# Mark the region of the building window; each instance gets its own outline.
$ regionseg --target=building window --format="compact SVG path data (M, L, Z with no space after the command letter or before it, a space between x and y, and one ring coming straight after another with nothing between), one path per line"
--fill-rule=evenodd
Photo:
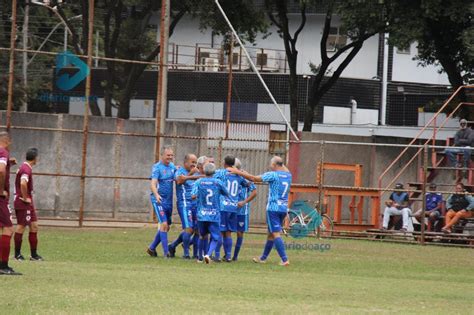
M338 27L331 27L329 33L326 44L326 50L329 52L334 52L347 44L347 36L340 33L340 28Z
M410 47L409 45L408 47L407 47L403 49L402 49L398 47L396 47L396 50L397 54L406 54L410 55L411 54Z

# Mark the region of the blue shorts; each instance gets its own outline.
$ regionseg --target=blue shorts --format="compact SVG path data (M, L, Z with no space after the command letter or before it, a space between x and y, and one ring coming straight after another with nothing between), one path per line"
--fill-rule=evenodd
M179 205L178 208L178 213L180 217L183 230L184 229L191 228L195 228L196 215L196 211L197 211L196 207L189 206L185 207L184 205Z
M221 237L219 229L219 222L199 221L198 222L198 226L199 234L202 238L208 234L212 235L211 236L211 240L218 241Z
M155 198L151 196L151 202L156 215L159 222L162 223L167 222L169 226L170 225L172 224L172 206L162 204L157 202Z
M226 231L235 232L237 231L237 214L234 212L221 212L220 215L220 231L223 232L228 232Z
M237 232L246 232L248 231L249 221L249 216L247 215L237 215Z
M268 231L271 233L281 232L282 230L283 223L287 215L287 212L269 211L267 211L267 219Z

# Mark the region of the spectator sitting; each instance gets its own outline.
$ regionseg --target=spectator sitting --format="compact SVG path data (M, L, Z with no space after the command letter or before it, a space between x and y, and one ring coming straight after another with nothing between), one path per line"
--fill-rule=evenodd
M456 183L455 193L450 196L447 200L446 206L448 210L446 214L445 225L441 230L445 233L451 233L451 227L457 223L461 219L470 218L474 216L474 197L471 195L465 192L465 186L461 183Z
M460 129L456 133L454 139L454 147L445 149L445 153L449 161L451 167L456 167L456 166L465 168L469 167L470 158L471 154L471 145L474 139L474 133L471 128L467 126L467 122L466 119L460 119ZM463 153L463 164L457 165L457 153Z
M441 210L443 203L443 198L442 194L434 192L437 187L435 183L430 183L429 188L430 191L426 193L425 198L426 202L425 215L428 219L432 226L434 225L437 220L441 217ZM423 222L422 215L422 209L420 209L413 214L420 223Z
M412 221L409 219L411 212L409 205L409 197L407 192L403 191L404 185L398 182L395 186L396 191L391 194L389 200L385 202L386 206L384 211L383 222L383 226L382 226L384 230L388 229L388 226L391 216L402 215L403 224L401 230L402 232L406 232L408 230L409 224ZM412 225L411 228L412 231Z

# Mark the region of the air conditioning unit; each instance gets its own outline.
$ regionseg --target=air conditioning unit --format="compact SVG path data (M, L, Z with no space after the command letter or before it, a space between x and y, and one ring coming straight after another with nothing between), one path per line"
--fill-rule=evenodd
M200 47L198 49L198 60L200 61L204 59L202 58L216 58L218 59L220 55L220 49L216 48L212 48Z
M239 49L241 48L235 48L233 53L233 57L232 64L233 62L232 70L245 71L249 69L250 69L250 64L247 57L244 52Z
M261 50L256 53L256 66L258 70L260 70L272 72L278 72L280 69L280 62L281 58L280 53L274 50Z
M218 72L219 70L219 59L215 58L203 58L200 60L200 64L204 65L201 68L202 71L213 72Z

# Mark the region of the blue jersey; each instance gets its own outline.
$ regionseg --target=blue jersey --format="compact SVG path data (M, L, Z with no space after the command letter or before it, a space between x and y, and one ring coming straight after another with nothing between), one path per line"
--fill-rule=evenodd
M196 201L191 199L191 194L195 181L196 180L187 180L182 184L176 184L176 188L177 206L179 207L183 207L192 206L196 204ZM175 175L175 179L177 180L179 176L189 176L189 172L190 171L186 170L183 166L176 171ZM197 176L195 173L193 176Z
M173 185L175 174L176 168L174 164L170 162L167 166L160 161L158 163L154 164L152 170L151 179L158 179L158 193L162 199L161 204L172 205L173 197Z
M248 187L242 187L241 191L240 192L239 201L242 201L248 198L249 194L255 190L256 190L256 187L254 183L252 182L247 182L249 183ZM243 206L243 207L238 209L238 215L248 215L250 211L250 203L248 203Z
M239 199L240 195L239 194L242 187L248 187L249 183L242 177L236 174L232 174L225 169L218 169L215 174L214 177L222 181L226 186L228 192L228 196L222 198L222 211L227 212L232 212L236 213L238 208L236 204L240 201Z
M220 222L221 200L220 200L222 195L227 196L228 192L224 185L219 179L206 177L198 179L195 183L192 190L192 195L197 197L197 221Z
M261 176L263 182L269 183L269 191L268 196L267 211L287 212L288 202L288 197L292 180L292 176L291 173L284 171L273 171L265 173Z
M429 211L433 210L434 209L443 201L443 196L441 195L443 194L430 192L425 194L427 195L425 196L426 200L426 210Z

